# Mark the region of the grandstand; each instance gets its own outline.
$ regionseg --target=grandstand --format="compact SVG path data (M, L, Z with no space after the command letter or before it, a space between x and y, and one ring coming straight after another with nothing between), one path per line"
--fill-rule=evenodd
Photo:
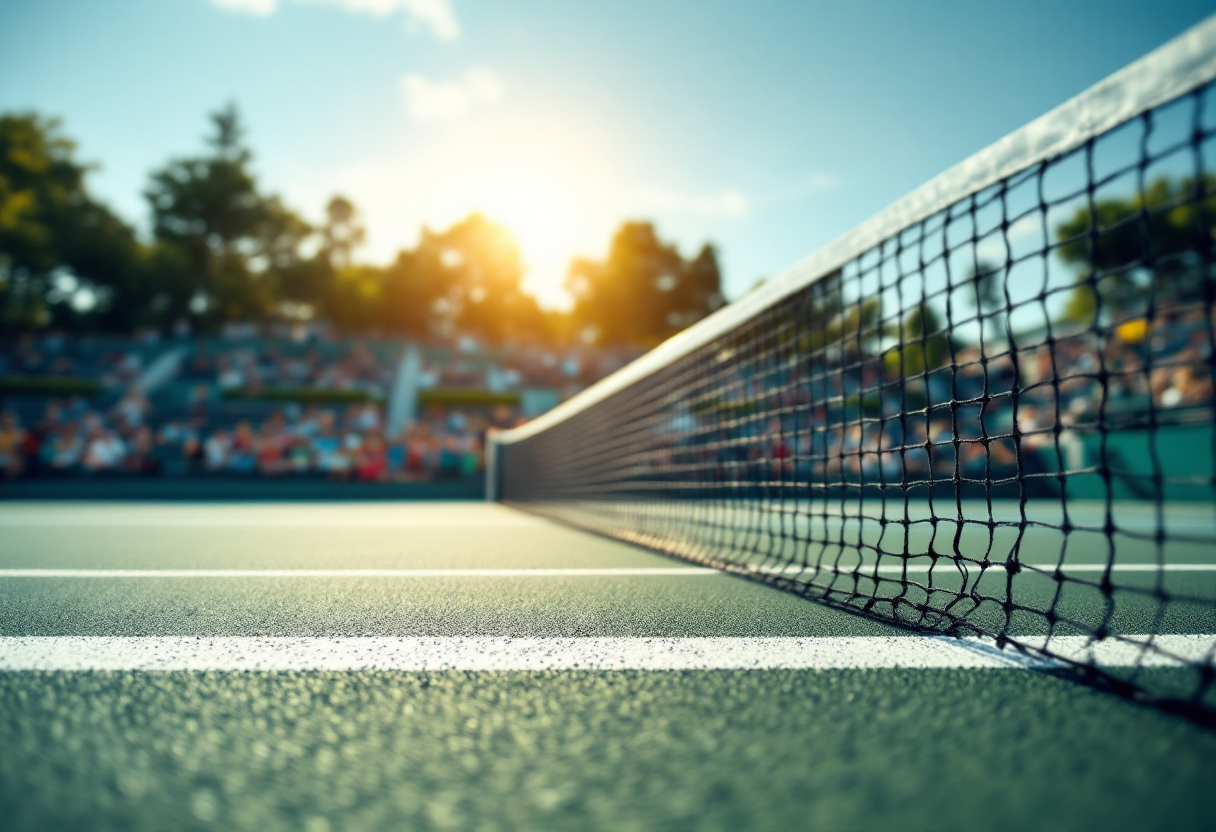
M629 352L572 347L562 350L529 345L486 348L469 339L420 344L380 339L335 337L322 331L288 334L241 325L215 337L92 338L55 334L9 342L0 358L0 395L8 415L4 440L24 449L8 460L8 478L64 478L82 474L120 476L317 478L371 482L416 482L434 479L481 481L484 436L489 427L507 428L545 411L624 363Z

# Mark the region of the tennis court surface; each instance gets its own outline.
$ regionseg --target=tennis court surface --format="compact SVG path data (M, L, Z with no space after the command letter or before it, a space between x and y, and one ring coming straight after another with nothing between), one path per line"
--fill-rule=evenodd
M0 797L10 828L648 828L953 828L984 818L985 828L1209 828L1216 818L1209 792L1216 773L1216 735L1192 722L1032 669L994 653L916 634L718 571L704 569L490 504L330 505L8 504L0 515L5 544L0 552ZM1216 572L1179 573L1211 590Z

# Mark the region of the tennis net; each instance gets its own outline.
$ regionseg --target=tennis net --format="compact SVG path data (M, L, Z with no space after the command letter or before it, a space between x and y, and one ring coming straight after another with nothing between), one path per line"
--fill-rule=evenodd
M1216 416L1216 271L1212 262L1216 217L1216 16L932 181L805 261L543 416L491 440L489 492L501 500L603 534L743 574L814 599L914 628L985 638L1004 654L1205 719L1216 717Z

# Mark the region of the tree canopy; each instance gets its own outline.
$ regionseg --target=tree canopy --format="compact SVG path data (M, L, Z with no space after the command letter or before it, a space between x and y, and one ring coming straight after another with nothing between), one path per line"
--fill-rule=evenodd
M9 332L54 327L124 331L147 326L166 328L184 319L201 331L212 331L227 322L325 319L342 330L424 337L471 335L487 343L583 336L585 340L639 346L655 344L719 307L723 303L716 252L708 244L687 260L646 222L624 222L603 261L580 259L571 264L568 281L576 305L570 314L544 311L522 285L527 269L521 249L507 228L476 212L444 230L422 228L418 242L383 267L360 262L356 256L366 237L358 206L339 194L328 200L322 222L311 225L259 182L239 111L231 104L209 115L209 128L199 152L173 158L151 172L144 193L150 209L150 237L146 242L86 190L88 169L56 122L33 115L0 115L0 318Z
M715 249L706 244L692 260L683 259L674 245L661 242L650 222L626 222L613 238L607 257L603 260L577 259L571 264L566 285L575 302L573 313L574 323L588 338L603 342L625 342L653 345L667 338L723 305L720 274Z
M1061 260L1077 269L1077 287L1072 293L1065 314L1068 319L1086 324L1097 316L1129 312L1151 294L1158 299L1197 297L1203 294L1203 283L1213 278L1204 272L1201 255L1216 230L1216 178L1210 175L1200 178L1156 178L1141 192L1128 197L1098 200L1091 211L1088 207L1081 208L1055 228Z
M138 290L143 275L139 266L140 252L132 230L89 194L84 183L88 167L76 159L74 144L61 133L57 122L32 114L0 115L0 323L7 329L78 325L89 313L127 323L122 314L124 301Z
M174 250L183 266L176 273L184 282L172 296L178 313L184 299L190 313L204 321L262 319L272 316L280 299L283 278L301 264L301 245L314 230L275 196L261 192L251 166L251 153L243 142L244 129L236 109L231 105L211 115L212 133L207 139L210 151L203 155L176 159L152 173L145 193L151 209L153 234L158 242Z

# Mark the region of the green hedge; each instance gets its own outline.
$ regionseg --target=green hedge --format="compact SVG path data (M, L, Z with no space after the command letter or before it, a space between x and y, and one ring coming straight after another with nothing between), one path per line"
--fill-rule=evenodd
M325 404L353 404L382 401L381 397L364 390L341 390L314 388L263 388L252 391L241 389L228 389L223 391L222 397L227 400L254 400L295 402Z
M37 377L16 376L12 377L0 377L0 396L38 396L42 397L81 396L89 397L99 395L105 392L105 387L95 380L73 377Z
M435 388L419 392L418 404L423 407L437 405L445 406L490 407L499 405L518 406L522 396L517 392L498 392L474 388Z

